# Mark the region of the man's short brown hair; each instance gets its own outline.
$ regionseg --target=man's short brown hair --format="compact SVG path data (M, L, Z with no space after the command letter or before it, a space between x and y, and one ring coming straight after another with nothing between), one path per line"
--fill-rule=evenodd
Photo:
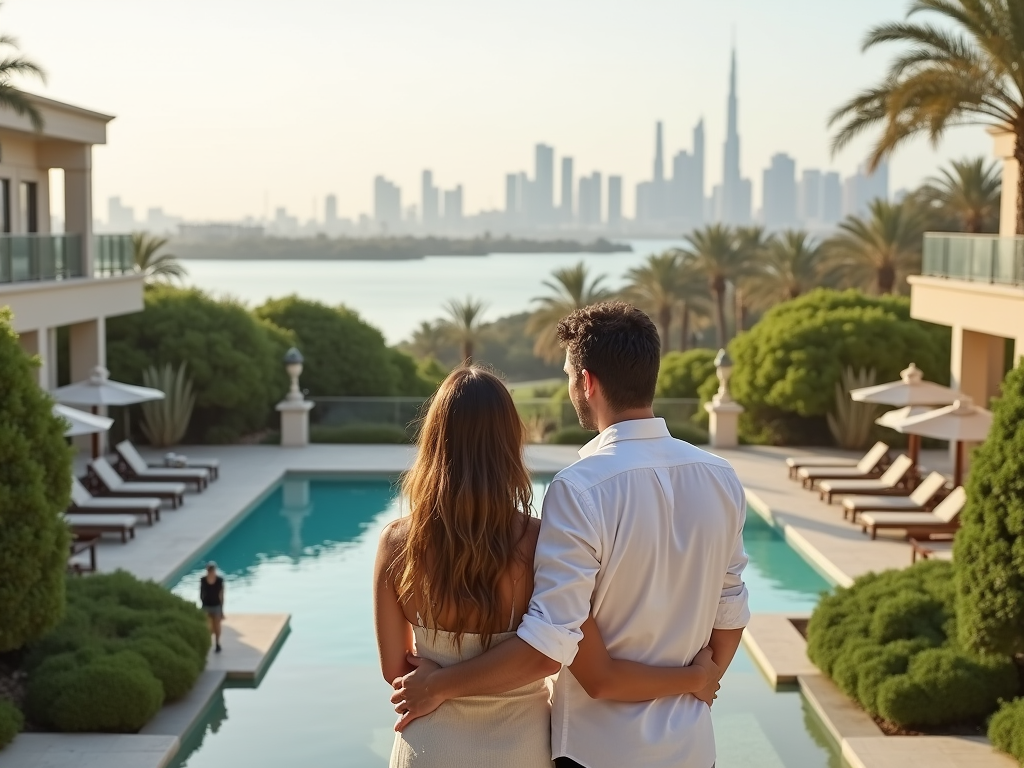
M561 320L557 327L557 337L560 344L567 352L569 362L579 376L584 368L596 378L610 407L616 411L650 407L653 401L660 364L660 340L656 326L646 314L630 304L622 302L606 302L576 310Z

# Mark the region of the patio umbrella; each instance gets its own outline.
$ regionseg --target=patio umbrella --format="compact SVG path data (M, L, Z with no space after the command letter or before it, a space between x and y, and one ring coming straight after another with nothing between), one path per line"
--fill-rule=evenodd
M52 394L60 403L89 406L95 415L99 406L126 406L148 401L164 399L165 394L157 389L126 384L109 380L109 370L102 366L96 366L88 379L58 388ZM93 433L92 447L93 459L99 455L99 440L98 433Z
M64 435L70 437L107 432L113 424L113 419L103 416L96 415L55 403L52 409L54 416L64 419L69 425Z
M898 431L908 434L950 441L955 443L954 487L962 484L963 468L963 442L981 442L986 439L991 428L993 416L991 411L974 405L972 398L961 394L953 404L911 417L895 426Z
M852 390L850 394L854 401L894 406L900 409L914 407L947 405L955 401L959 395L958 391L923 379L923 373L913 362L899 374L901 380ZM916 466L919 458L920 444L919 436L911 434L909 442L910 457ZM875 422L893 428L892 422L882 424L881 419L889 419L891 414L885 414Z

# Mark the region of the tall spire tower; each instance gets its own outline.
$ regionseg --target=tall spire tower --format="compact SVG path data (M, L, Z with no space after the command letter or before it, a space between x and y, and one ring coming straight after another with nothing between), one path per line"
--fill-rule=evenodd
M728 224L743 225L750 223L751 213L751 197L750 182L741 178L740 161L740 140L738 130L738 107L736 49L733 44L731 59L729 91L727 106L727 129L723 157L723 171L720 206L718 212L718 220Z
M656 143L653 179L656 184L661 184L664 180L663 138L662 131L662 121L656 122Z

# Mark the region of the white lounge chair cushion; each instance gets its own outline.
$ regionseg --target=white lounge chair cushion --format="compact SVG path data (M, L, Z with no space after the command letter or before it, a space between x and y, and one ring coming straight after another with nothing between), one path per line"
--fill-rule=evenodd
M130 492L142 494L151 493L157 494L168 493L184 494L186 489L184 484L178 483L130 482L124 481L104 458L99 458L91 462L91 467L110 491Z
M131 442L126 440L116 445L117 451L135 474L155 478L164 478L170 480L185 478L209 480L209 470L198 467L188 468L150 467Z
M806 457L790 457L786 459L787 466L794 467L801 467L816 468L829 467L852 468L857 466L859 459L837 457L815 456L808 456Z
M909 527L941 527L949 524L932 513L920 512L891 512L882 511L878 512L866 512L859 515L862 523L870 525L880 524L897 527L905 525Z
M844 498L843 503L844 508L853 510L860 509L871 510L912 511L916 510L923 511L923 505L919 504L909 497L897 496L856 496Z
M159 498L139 497L130 498L118 497L104 497L100 498L90 497L86 503L75 503L76 509L87 509L91 508L110 509L114 508L125 509L132 509L147 508L154 511L160 508L162 503Z
M883 491L891 489L891 486L880 479L852 479L850 480L832 480L820 482L818 486L820 490L834 494L851 493L868 493L874 491Z
M138 524L135 515L113 514L82 514L68 513L63 516L65 520L71 527L92 528L102 527L106 528L133 529Z

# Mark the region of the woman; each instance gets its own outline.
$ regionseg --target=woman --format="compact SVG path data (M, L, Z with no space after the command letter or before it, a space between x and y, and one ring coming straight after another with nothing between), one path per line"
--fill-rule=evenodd
M222 623L224 616L223 610L224 602L224 579L217 574L217 567L215 562L211 561L206 564L206 574L200 579L200 598L203 611L207 614L209 628L214 637L215 643L215 652L220 653L222 649L220 644Z
M508 390L496 376L474 366L453 370L436 393L424 419L416 461L402 483L410 514L388 526L382 534L375 567L375 623L383 677L389 682L413 670L407 656L413 652L443 666L472 657L513 636L533 592L533 560L540 522L531 516L532 486L523 458L524 429ZM507 693L453 700L396 735L391 767L500 768L551 768L549 691L545 680ZM583 627L584 638L571 671L591 695L630 702L701 691L718 674L707 650L701 652L690 667L660 668L610 659L592 618Z

